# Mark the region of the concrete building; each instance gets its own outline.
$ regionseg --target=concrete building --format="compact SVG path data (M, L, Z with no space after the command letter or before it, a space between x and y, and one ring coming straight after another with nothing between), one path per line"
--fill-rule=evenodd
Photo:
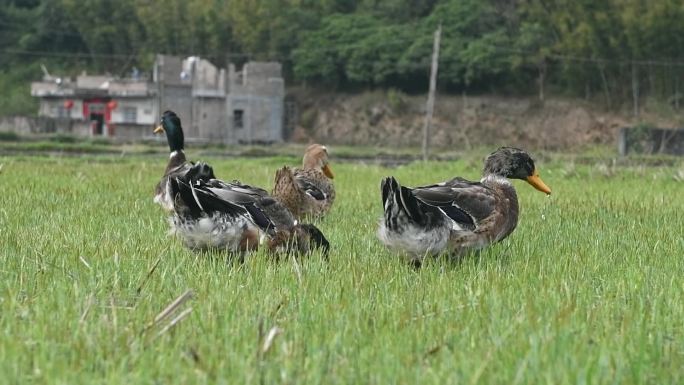
M283 107L285 92L280 63L248 62L238 71L232 63L227 70L216 67L207 60L197 57L182 58L158 54L154 64L151 79L135 73L129 78L82 74L74 80L58 78L46 74L42 81L31 83L31 95L40 98L39 116L46 122L42 130L46 132L65 132L83 136L103 136L130 140L152 136L152 129L165 109L174 110L182 120L186 139L190 141L217 142L228 144L245 143L270 143L283 141Z

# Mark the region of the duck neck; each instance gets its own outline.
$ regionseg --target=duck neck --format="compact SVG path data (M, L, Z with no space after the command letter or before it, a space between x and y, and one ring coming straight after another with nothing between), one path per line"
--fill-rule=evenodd
M167 140L169 147L171 153L182 151L184 147L184 137L182 129L174 126L169 126L171 127L165 128L166 132Z
M172 159L177 158L181 158L181 156L184 160L185 156L184 151L181 149L177 149L179 150L171 150L169 158Z
M184 153L182 149L178 150L175 150L170 153L169 161L167 165L167 172L172 169L177 167L185 163L186 162L186 158Z
M320 164L317 159L315 159L312 157L305 156L302 163L302 168L305 169L321 169Z
M509 179L503 176L491 173L485 173L479 182L489 187L506 186L513 188L512 184Z
M517 194L515 189L513 185L509 179L499 175L493 174L485 174L480 181L480 183L502 194L507 198L514 204L517 212Z
M507 213L502 217L501 230L496 236L496 241L503 239L513 231L517 225L519 210L518 200L516 191L510 180L502 176L494 174L485 174L480 182L485 186L495 191L498 196L501 207L501 212Z

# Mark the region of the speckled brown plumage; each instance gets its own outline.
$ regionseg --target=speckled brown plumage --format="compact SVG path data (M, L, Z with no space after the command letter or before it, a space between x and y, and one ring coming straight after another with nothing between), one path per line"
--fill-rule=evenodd
M334 202L336 196L332 179L333 175L329 166L327 148L317 143L308 147L303 159L303 168L292 169L286 166L276 172L273 195L289 209L297 219L308 217L319 218L328 213Z

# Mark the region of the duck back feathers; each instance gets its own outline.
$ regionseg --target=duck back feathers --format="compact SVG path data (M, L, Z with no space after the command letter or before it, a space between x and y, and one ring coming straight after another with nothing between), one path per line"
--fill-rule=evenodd
M446 248L449 234L449 229L445 222L443 217L436 208L424 204L415 197L410 189L400 185L393 176L382 179L381 186L384 214L378 232L378 236L382 242L391 248L407 252L414 260L419 260L426 255L438 253Z
M171 199L172 196L169 191L170 187L170 181L175 178L181 178L189 183L199 180L208 181L215 178L212 167L203 162L194 163L185 161L185 156L181 150L176 162L172 156L172 158L163 177L155 187L155 193L154 202L162 206L166 211L170 212L174 209L174 205ZM181 163L176 164L177 161Z
M174 209L172 217L172 226L175 232L187 246L194 249L219 248L234 251L244 251L254 249L265 243L270 250L304 252L319 248L326 252L329 248L329 243L318 229L309 225L299 225L285 207L264 190L235 181L227 183L216 179L206 180L190 180L187 174L183 177L171 178L169 195L173 197Z

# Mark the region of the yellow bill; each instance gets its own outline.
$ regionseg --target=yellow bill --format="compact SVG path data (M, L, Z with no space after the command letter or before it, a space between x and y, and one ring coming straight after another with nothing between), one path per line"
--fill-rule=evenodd
M533 173L533 175L526 177L526 181L536 189L549 195L551 194L551 190L542 180L539 176L539 172L535 169Z
M165 132L165 131L162 125L160 125L156 127L153 132L155 134L159 134Z
M325 175L331 179L334 179L334 175L330 168L328 164L327 164L323 166L322 170Z

